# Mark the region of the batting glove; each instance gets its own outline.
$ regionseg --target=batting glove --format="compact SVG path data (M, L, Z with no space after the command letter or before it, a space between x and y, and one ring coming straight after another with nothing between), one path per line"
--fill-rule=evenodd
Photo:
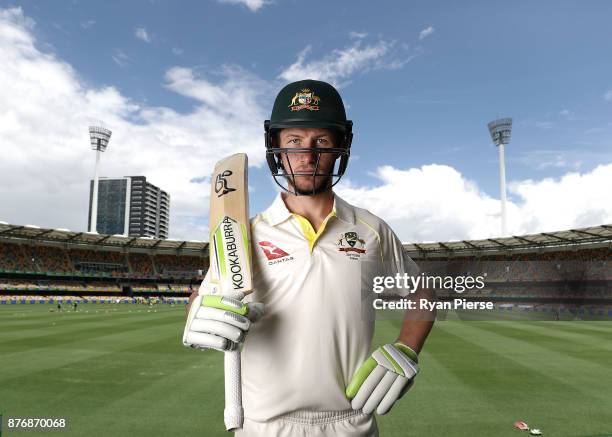
M417 354L410 347L398 342L394 344L387 344L377 349L360 367L352 379L346 390L347 397L352 400L351 405L354 410L361 409L365 414L370 414L376 411L380 415L386 414L397 400L403 396L412 385L419 370Z
M260 303L252 303L246 304L232 298L205 294L196 296L192 304L183 335L183 346L195 348L214 349L222 351L229 351L238 349L243 342L252 322L258 320L263 314L264 305Z

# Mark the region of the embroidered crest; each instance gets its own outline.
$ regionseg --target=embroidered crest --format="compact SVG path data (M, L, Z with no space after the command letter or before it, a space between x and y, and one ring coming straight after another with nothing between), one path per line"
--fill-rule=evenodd
M341 235L336 244L339 246L338 251L347 253L346 255L354 259L358 259L361 255L366 253L365 242L364 240L360 238L357 232L351 232L347 232Z
M305 88L298 92L294 95L289 106L292 111L299 111L303 109L307 109L313 111L318 111L319 107L320 97L315 94L311 89Z

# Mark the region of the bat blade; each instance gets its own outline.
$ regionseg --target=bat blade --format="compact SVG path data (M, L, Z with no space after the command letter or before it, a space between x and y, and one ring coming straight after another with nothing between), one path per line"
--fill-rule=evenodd
M213 287L213 293L240 299L252 291L252 270L248 197L248 159L246 154L234 154L220 161L216 165L211 179L210 218L209 223L210 231L209 248L210 252L211 280ZM225 352L225 403L224 420L228 432L242 427L243 419L241 384L240 351Z

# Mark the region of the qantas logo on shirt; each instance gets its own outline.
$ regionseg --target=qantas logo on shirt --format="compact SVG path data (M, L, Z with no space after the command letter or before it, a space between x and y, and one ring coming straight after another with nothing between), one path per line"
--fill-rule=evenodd
M269 262L267 263L270 265L286 261L293 260L293 257L283 250L272 243L267 241L261 241L258 243Z

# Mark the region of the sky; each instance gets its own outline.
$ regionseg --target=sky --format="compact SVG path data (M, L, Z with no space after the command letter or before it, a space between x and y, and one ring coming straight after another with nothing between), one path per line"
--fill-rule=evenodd
M93 178L95 155L89 148L88 125L102 121L113 133L108 150L101 157L100 176L142 175L171 195L170 239L207 240L209 177L215 162L230 153L248 152L251 214L264 210L279 192L265 164L263 121L268 118L277 92L288 82L309 78L328 81L340 90L355 132L348 170L335 192L350 203L367 209L387 221L405 243L500 237L500 200L498 152L487 131L487 122L500 117L513 117L512 140L506 148L508 236L554 231L612 223L612 31L612 1L381 1L213 0L175 2L154 0L49 2L40 1L0 1L0 221L86 231L89 179Z

